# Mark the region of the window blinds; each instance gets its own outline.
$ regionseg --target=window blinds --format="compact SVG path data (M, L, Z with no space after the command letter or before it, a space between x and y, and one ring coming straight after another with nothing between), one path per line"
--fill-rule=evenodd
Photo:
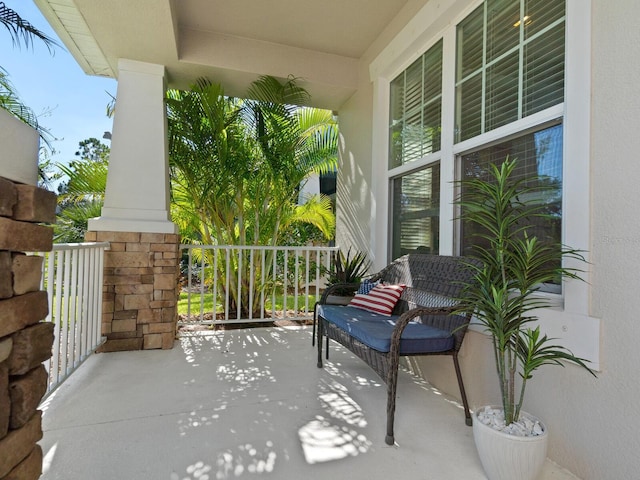
M562 102L564 98L565 2L556 0L487 0L457 26L456 91L456 141L465 140L507 124Z
M391 82L390 110L389 167L393 168L402 165L440 150L442 79L442 39Z

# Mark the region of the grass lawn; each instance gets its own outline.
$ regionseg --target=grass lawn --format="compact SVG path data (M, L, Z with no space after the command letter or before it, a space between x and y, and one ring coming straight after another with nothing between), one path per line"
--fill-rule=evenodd
M308 298L308 309L312 312L317 297L314 295L298 295L298 310L304 310L305 304L305 299ZM181 291L178 302L178 314L187 314L188 298L189 294ZM191 315L199 313L200 309L200 293L191 293ZM204 294L204 312L213 312L213 294L209 292ZM276 311L282 311L283 307L284 299L282 294L276 295L275 308ZM287 310L293 310L295 305L295 297L292 293L287 296ZM272 309L272 302L273 296L265 296L265 310L269 313ZM223 312L224 305L218 300L216 312Z

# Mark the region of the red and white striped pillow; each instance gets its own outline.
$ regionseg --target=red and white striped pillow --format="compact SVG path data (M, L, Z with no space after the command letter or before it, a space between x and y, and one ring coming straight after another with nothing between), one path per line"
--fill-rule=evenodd
M390 316L406 285L402 284L398 285L377 284L368 294L358 294L350 301L349 306L388 316Z

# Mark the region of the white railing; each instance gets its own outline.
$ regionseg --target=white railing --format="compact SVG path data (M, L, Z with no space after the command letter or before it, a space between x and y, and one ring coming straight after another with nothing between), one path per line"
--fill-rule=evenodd
M325 283L324 272L331 266L331 253L337 251L338 247L293 247L181 245L188 253L187 269L183 273L184 281L179 303L179 311L186 304L186 316L181 317L182 322L188 321L209 324L253 322L270 322L277 319L298 320L312 319L315 302L319 298Z
M110 247L108 242L101 243L55 244L52 251L44 254L43 289L47 290L49 302L49 314L46 320L55 324L52 357L44 364L49 374L48 392L52 391L70 375L96 348L102 341L101 327L104 255L104 251Z

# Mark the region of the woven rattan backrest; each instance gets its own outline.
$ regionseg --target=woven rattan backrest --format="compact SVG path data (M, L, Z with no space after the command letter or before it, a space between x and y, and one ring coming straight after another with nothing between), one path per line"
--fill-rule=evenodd
M396 314L416 306L441 307L449 307L456 304L463 288L473 277L473 271L466 265L473 260L463 257L443 256L424 254L409 254L398 258L373 277L386 283L397 284L401 283L407 286L396 308Z

